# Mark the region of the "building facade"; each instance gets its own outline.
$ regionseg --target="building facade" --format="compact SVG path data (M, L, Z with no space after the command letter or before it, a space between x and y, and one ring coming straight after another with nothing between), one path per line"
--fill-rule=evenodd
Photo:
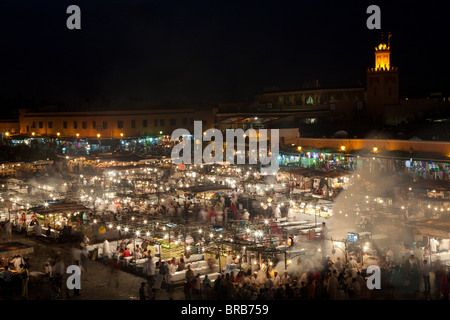
M19 114L20 134L30 136L89 138L111 138L134 137L170 135L175 129L182 128L193 130L194 126L194 121L202 121L204 129L206 129L214 127L216 109L204 110L198 110L194 108L188 109L179 109L108 111L53 112L31 112L27 110L20 110Z

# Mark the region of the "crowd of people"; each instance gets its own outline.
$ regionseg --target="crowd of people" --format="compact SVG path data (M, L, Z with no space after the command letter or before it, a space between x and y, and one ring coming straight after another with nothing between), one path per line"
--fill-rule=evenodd
M381 290L370 290L367 284L369 275L365 270L360 270L356 261L352 259L346 264L338 258L334 263L327 257L324 268L300 269L291 275L285 270L280 274L271 268L262 268L257 271L253 269L236 271L225 270L212 281L206 274L201 280L200 274L195 274L188 265L183 289L186 300L326 300L403 299L421 299L423 294L426 299L449 300L448 282L450 278L450 274L446 272L442 263L436 262L431 269L427 260L420 261L412 255L407 259L402 259L402 263L397 264L387 269L385 265L381 265ZM176 269L176 258L167 262L166 267L160 267L164 275L161 290L165 288L169 292L173 292L173 285L170 280L173 273ZM159 289L154 288L154 280L158 273L158 269L153 269L148 285L148 294L140 294L141 299L154 299ZM430 282L431 273L434 273L434 284ZM147 285L143 281L140 291ZM424 289L420 293L420 288Z
M2 259L0 267L1 284L1 288L3 295L6 299L11 299L15 295L19 295L23 299L27 299L29 295L28 294L28 284L30 276L30 270L29 259L20 255L15 255L11 260Z

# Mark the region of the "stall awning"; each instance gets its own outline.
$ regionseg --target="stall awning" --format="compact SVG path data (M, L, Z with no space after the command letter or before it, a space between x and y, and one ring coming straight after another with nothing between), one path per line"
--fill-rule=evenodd
M225 192L232 191L233 189L229 187L225 186L209 185L205 185L207 186L197 186L191 187L185 192L189 193L193 193L212 192Z
M443 238L445 239L450 238L449 233L445 231L432 228L430 228L418 227L413 230L414 234L419 235L424 235L430 237Z
M295 175L299 175L307 177L315 177L332 178L336 178L348 176L352 174L352 172L344 171L324 171L315 169L305 168L296 168L285 172L289 174Z
M8 242L4 243L0 243L0 258L6 258L10 259L17 255L21 255L23 256L34 252L34 248L25 244L17 242Z
M70 212L87 211L90 209L78 203L51 203L47 206L41 206L32 208L29 210L34 212L34 213L43 215L57 213Z

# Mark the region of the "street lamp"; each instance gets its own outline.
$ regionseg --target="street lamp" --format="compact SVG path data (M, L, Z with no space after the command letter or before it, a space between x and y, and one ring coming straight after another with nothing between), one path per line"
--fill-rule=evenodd
M101 142L100 138L101 136L99 132L97 135L97 136L99 144L99 149L101 152Z

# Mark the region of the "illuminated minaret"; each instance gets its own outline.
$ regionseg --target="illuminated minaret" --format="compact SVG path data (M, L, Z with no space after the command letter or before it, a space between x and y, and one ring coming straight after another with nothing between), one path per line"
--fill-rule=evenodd
M387 46L385 43L381 42L376 48L375 46L375 70L378 71L386 71L390 70L390 48L389 43ZM390 38L390 33L389 36Z
M390 52L391 54L390 41L391 35L389 32L388 39L388 43L386 44L383 39L383 34L381 41L378 46L375 47L375 67L367 69L367 105L396 105L399 101L399 94L398 90L399 86L398 71L397 67L392 67L390 63Z

